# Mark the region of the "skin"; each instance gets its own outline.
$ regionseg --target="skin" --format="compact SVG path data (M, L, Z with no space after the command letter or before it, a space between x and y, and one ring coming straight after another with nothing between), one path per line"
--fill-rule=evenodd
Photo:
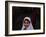
M25 20L24 22L24 26L27 28L30 24L29 21Z

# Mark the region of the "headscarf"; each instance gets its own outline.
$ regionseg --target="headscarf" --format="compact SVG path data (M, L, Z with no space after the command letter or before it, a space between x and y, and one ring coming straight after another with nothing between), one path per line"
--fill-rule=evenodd
M28 26L27 30L33 30L32 22L31 21L30 17L25 17L23 23L22 29L23 31L25 27L24 24L25 19L28 19L30 21L30 25Z

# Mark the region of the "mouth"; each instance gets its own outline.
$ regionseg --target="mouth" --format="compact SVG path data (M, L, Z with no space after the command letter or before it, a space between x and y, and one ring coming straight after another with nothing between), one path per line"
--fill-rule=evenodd
M28 27L30 25L25 25L23 26Z

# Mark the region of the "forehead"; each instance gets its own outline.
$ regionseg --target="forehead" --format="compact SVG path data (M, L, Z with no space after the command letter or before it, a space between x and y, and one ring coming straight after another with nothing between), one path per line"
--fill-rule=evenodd
M27 22L29 21L24 21Z
M27 19L23 20L26 21L30 21Z
M25 19L24 22L29 22L29 23L31 22L27 19Z

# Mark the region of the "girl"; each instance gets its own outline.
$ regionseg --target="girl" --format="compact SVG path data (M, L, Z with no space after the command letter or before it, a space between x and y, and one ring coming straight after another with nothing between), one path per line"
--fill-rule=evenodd
M33 30L33 28L31 20L29 17L25 17L23 23L22 30Z

